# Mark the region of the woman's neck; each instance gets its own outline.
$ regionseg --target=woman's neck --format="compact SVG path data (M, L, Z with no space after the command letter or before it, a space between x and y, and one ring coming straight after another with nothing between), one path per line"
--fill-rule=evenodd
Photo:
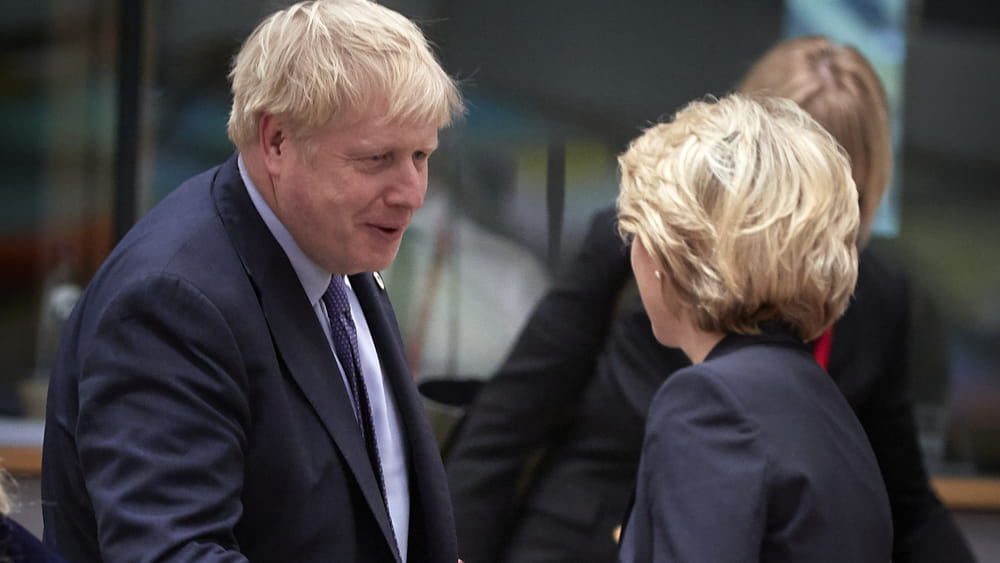
M692 325L690 325L683 338L680 347L694 365L702 362L716 345L725 337L725 333L719 332L704 331Z

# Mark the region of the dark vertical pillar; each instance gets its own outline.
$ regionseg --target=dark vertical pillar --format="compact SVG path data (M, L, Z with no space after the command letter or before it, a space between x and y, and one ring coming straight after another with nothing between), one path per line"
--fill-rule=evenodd
M119 7L118 114L116 141L114 202L112 221L114 242L118 242L136 221L137 181L137 170L140 106L140 65L142 49L142 0L120 0Z
M564 214L566 183L566 145L564 136L560 134L555 134L550 137L547 153L547 173L546 184L548 227L548 260L550 267L553 271L558 270L561 251L561 239Z

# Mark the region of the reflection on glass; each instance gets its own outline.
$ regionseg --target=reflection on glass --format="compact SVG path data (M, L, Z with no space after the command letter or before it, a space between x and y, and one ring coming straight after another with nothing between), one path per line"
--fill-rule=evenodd
M88 278L110 249L110 211L114 131L114 104L116 41L116 12L111 2L57 0L49 3L19 2L6 6L0 36L0 114L7 129L0 146L5 183L0 208L0 258L3 262L0 296L0 355L5 362L0 382L0 415L39 415L43 407L46 372L58 341L59 321L74 301L79 282Z

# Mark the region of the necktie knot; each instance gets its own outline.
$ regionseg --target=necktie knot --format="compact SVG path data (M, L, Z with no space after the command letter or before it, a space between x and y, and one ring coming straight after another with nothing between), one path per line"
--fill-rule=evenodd
M331 317L335 314L340 315L346 314L349 315L350 309L346 292L346 287L343 276L333 275L326 291L323 296L324 302L328 309L328 313Z
M334 350L344 370L356 401L359 401L358 388L358 383L361 379L356 330L351 313L346 291L346 287L343 276L333 275L330 283L322 298L326 308L331 330L331 338L334 346Z

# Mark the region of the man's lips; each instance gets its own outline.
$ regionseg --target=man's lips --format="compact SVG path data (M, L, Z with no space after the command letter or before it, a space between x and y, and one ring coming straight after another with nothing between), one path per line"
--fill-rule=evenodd
M395 235L400 234L407 228L407 223L393 222L373 222L368 224L369 226L387 235Z

